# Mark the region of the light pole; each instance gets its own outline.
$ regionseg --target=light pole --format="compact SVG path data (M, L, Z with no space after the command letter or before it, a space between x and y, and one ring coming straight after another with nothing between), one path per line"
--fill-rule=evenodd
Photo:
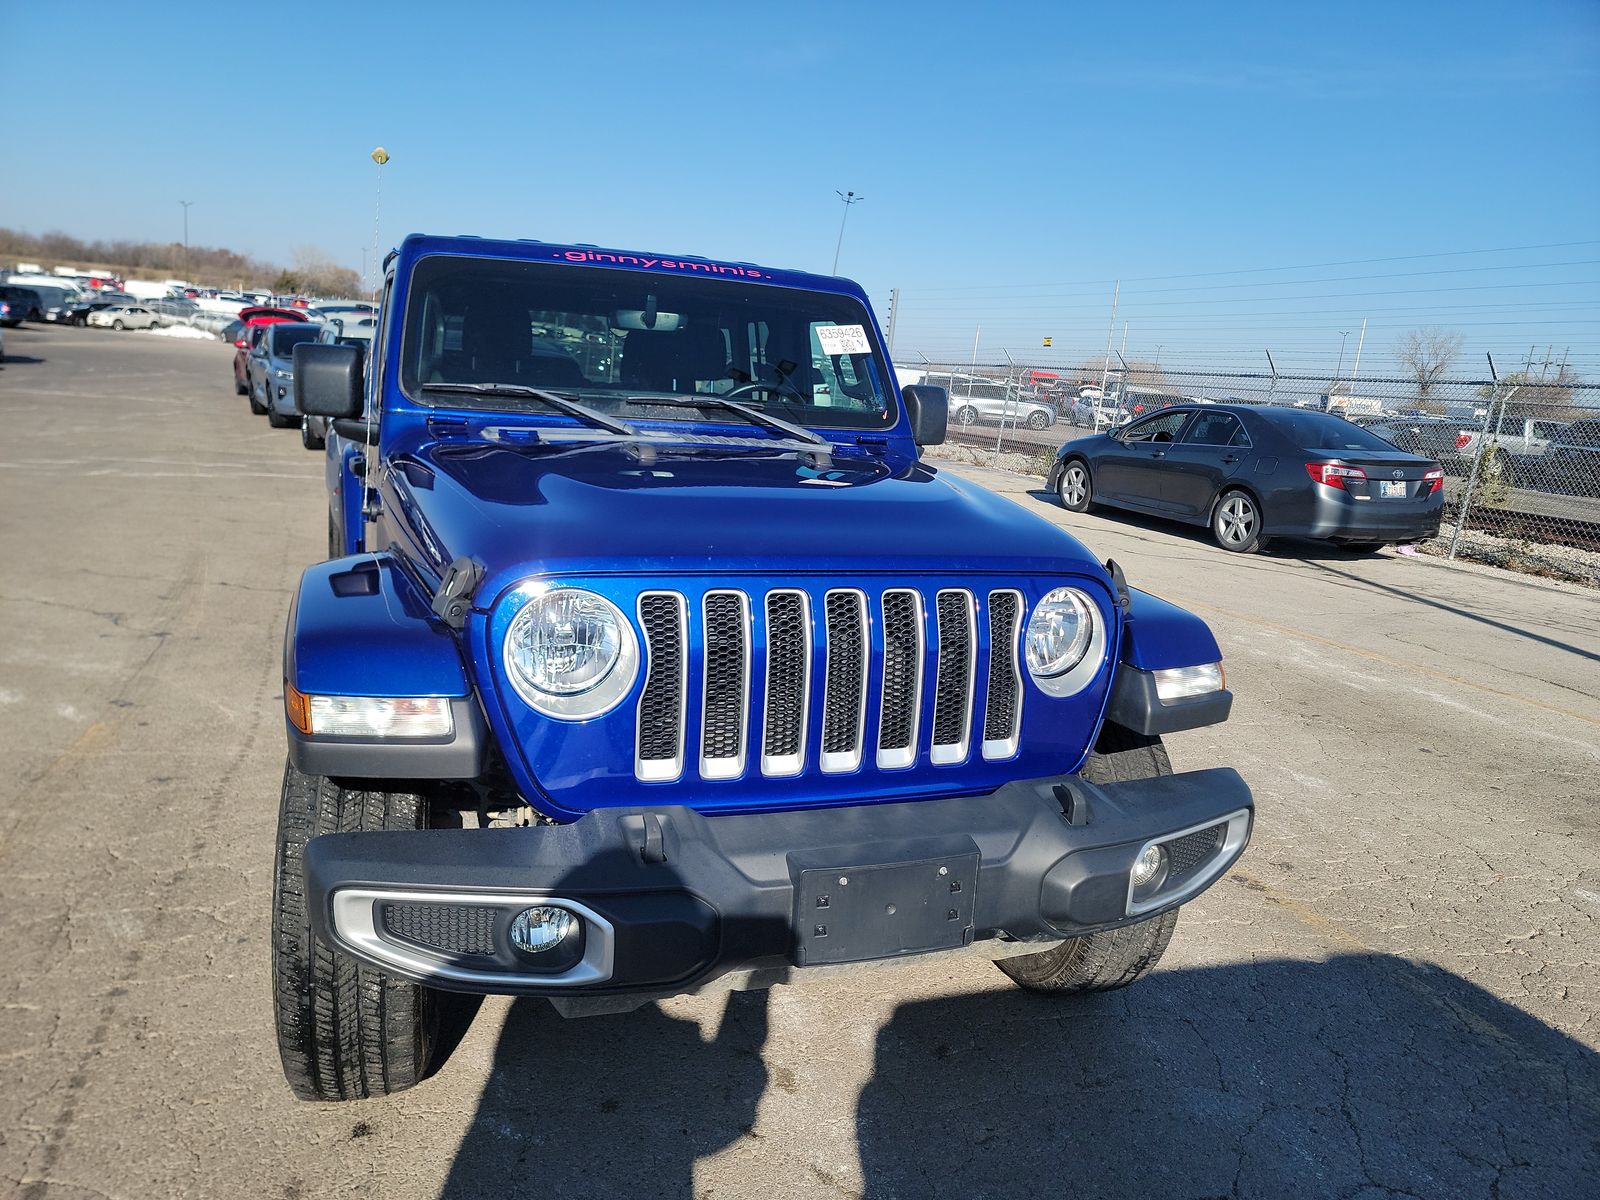
M837 275L838 264L846 224L850 207L865 198L851 191L843 192L836 191L844 206L833 265L832 274Z
M1342 369L1342 359L1346 342L1350 331L1339 331L1341 334L1341 346L1335 374L1335 382L1338 382Z
M188 278L188 265L187 260L189 244L188 221L189 208L193 205L193 201L181 200L179 202L183 210L183 260L182 269L186 284L190 282Z

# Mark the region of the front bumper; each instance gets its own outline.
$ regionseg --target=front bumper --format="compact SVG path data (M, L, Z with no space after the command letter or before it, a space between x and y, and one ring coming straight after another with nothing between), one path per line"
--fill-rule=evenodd
M1100 786L1069 776L1013 782L985 796L751 815L704 816L685 807L595 810L573 824L509 829L330 834L311 840L304 854L308 903L316 933L325 943L393 974L447 990L552 996L667 995L691 991L727 973L895 958L1000 938L1042 944L1155 916L1201 893L1239 857L1248 841L1253 815L1251 793L1235 771L1221 768ZM583 943L547 972L512 947L508 929L518 911L540 904L563 907L583 918ZM1164 843L1163 870L1151 884L1135 890L1129 871L1151 843Z

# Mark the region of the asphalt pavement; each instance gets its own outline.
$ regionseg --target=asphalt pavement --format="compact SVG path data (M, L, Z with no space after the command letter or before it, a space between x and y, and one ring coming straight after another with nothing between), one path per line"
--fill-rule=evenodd
M326 542L320 460L233 395L227 346L140 334L30 327L8 331L0 381L0 612L0 746L0 1194L24 1197L760 1197L1594 1197L1600 1177L1600 597L1578 588L1390 552L1368 559L1305 543L1246 558L1223 555L1199 532L1126 517L1067 514L1022 477L954 469L1068 528L1139 585L1202 613L1218 632L1237 699L1233 721L1168 739L1178 769L1235 765L1257 791L1257 837L1238 868L1186 910L1163 966L1134 989L1060 1002L1020 993L987 962L941 959L796 981L767 993L679 998L628 1015L563 1021L541 1002L493 999L457 1013L460 1043L431 1080L393 1099L337 1106L296 1103L281 1080L272 1030L267 947L273 834L282 765L281 638L292 587Z

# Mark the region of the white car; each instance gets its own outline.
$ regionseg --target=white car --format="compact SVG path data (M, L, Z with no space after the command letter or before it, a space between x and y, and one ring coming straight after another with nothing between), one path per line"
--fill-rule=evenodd
M88 314L87 325L112 328L116 330L133 329L147 329L158 327L161 323L157 314L147 307L136 305L119 305Z

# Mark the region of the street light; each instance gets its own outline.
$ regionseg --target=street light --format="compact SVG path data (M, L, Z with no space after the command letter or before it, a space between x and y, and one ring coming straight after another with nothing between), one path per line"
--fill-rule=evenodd
M1335 374L1335 383L1339 380L1342 369L1342 359L1345 347L1346 341L1349 335L1349 331L1339 331L1341 334L1341 346Z
M840 252L842 245L842 241L850 207L865 198L851 191L839 193L836 189L836 193L844 204L844 209L837 242L835 256L833 263L832 274L837 275Z
M188 278L188 265L187 261L189 246L188 219L189 208L193 205L193 201L181 200L179 202L183 209L183 259L182 270L186 283L190 282Z

